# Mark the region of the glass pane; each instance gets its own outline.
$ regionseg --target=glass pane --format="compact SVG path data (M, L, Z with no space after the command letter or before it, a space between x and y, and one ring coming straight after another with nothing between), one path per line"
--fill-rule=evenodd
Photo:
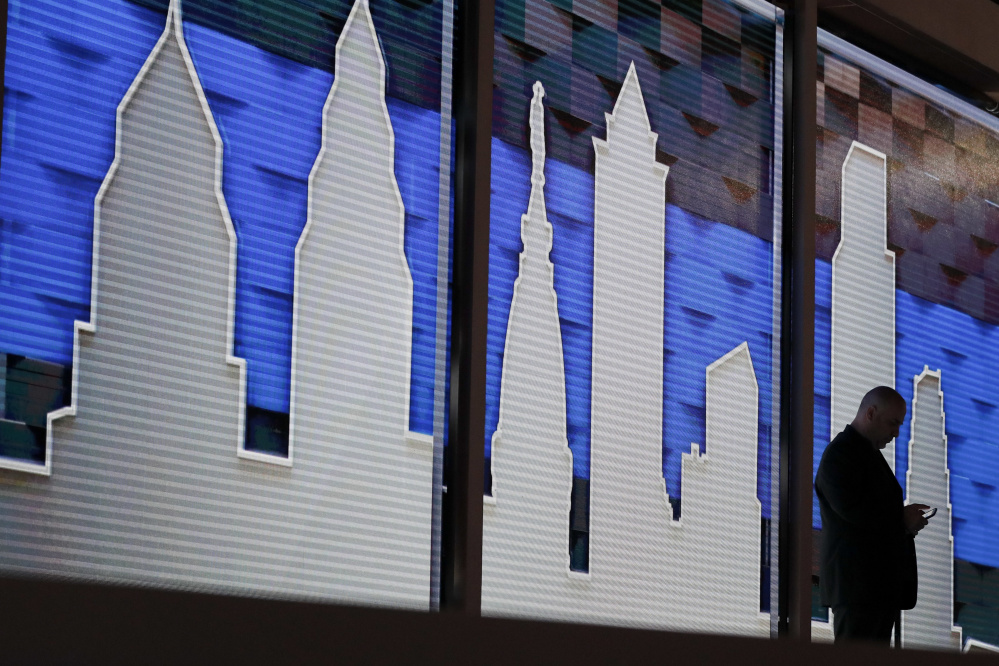
M988 508L999 479L999 444L994 435L999 425L996 347L999 337L999 211L999 120L949 94L825 33L819 40L816 307L815 463L817 467L828 444L854 418L864 393L879 384L895 388L907 402L907 412L896 439L882 450L909 502L934 506L938 512L915 538L919 586L917 605L902 615L902 646L957 650L970 640L999 645L999 532ZM831 641L830 618L815 590L813 638ZM813 527L822 529L817 501L813 513Z
M287 1L23 0L9 5L0 213L0 527L0 567L5 571L428 608L438 600L440 463L444 437L449 303L451 2L334 1L313 5Z
M779 237L779 199L780 73L774 70L780 35L772 5L711 1L590 3L500 0L496 9L486 446L488 463L484 518L482 609L489 614L767 636L771 631L771 562L777 562L770 519L775 516L775 434L779 273L773 239Z

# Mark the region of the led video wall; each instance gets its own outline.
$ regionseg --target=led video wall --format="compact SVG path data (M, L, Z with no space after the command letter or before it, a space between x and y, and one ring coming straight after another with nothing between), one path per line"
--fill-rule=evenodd
M446 439L450 310L452 13L448 0L216 1L212 0L10 0L0 178L0 519L2 572L425 608L438 604L442 454ZM716 0L498 0L496 4L482 606L484 614L770 636L776 607L776 425L779 334L782 94L780 14L766 2ZM999 121L824 33L819 54L815 463L871 385L893 384L910 403L906 424L886 455L909 499L939 507L918 541L920 602L903 616L904 646L959 649L970 641L999 645L999 527L994 516L999 457L995 346L999 343ZM816 608L815 637L831 638L829 614Z
M994 510L999 482L999 386L995 381L999 340L999 153L999 120L833 37L820 36L818 86L815 437L814 460L816 467L829 440L851 421L865 391L877 385L894 386L908 402L908 415L897 440L883 451L909 501L937 506L937 514L916 538L920 593L915 608L902 614L902 646L960 650L969 640L999 645L999 529ZM812 637L832 639L828 613L817 607ZM813 511L813 527L821 529L817 501Z
M333 0L329 2L173 0L17 0L9 3L0 194L0 544L0 570L24 573L426 608L435 606L438 590L441 473L448 352L451 127L450 104L451 4L441 1Z
M499 0L496 12L486 427L487 491L484 507L482 613L765 636L771 632L771 582L774 425L779 269L775 264L773 237L778 234L780 190L774 156L780 154L779 28L772 5L702 0L591 2L580 0Z

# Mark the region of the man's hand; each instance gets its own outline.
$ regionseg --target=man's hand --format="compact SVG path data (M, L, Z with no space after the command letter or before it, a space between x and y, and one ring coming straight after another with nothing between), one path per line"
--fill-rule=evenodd
M914 536L924 527L928 524L928 519L923 516L923 513L932 507L922 504L911 504L904 507L903 514L903 520L906 531L911 535Z

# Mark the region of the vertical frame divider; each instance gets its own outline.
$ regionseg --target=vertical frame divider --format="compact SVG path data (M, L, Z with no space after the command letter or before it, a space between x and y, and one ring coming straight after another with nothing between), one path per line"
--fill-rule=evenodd
M794 0L788 6L784 48L785 66L785 117L791 121L785 124L785 168L782 296L781 449L780 576L780 612L779 635L805 642L811 639L812 495L814 399L815 255L817 23L817 0Z
M439 142L440 150L438 182L438 223L434 378L433 455L433 495L431 533L431 564L430 607L431 611L439 611L441 598L443 497L444 480L445 422L447 412L447 390L450 288L452 208L453 143L454 139L453 106L453 76L455 21L455 0L443 0L441 37L442 45L441 59L440 128Z
M786 209L785 181L787 132L787 120L784 112L787 105L784 56L786 20L784 8L778 8L775 13L775 42L772 96L775 111L773 169L774 193L773 273L772 345L771 404L770 495L769 499L771 514L768 535L769 563L770 637L777 638L780 634L781 606L780 602L781 580L779 569L781 546L780 536L781 502L781 431L785 396L782 392L782 369L786 363L784 356L784 281L785 259L783 250Z
M492 105L495 0L466 0L458 5L455 69L455 202L453 258L453 291L449 442L445 457L445 488L442 534L442 574L441 609L477 616L481 611L482 543L486 357L487 327Z

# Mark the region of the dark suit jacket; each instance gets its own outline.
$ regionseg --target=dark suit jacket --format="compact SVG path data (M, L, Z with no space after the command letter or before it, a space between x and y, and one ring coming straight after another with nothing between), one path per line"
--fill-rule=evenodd
M900 609L911 609L916 603L917 575L914 540L903 527L903 492L884 456L850 425L835 437L823 454L815 480L823 526L820 550L820 592L823 605L875 604Z

